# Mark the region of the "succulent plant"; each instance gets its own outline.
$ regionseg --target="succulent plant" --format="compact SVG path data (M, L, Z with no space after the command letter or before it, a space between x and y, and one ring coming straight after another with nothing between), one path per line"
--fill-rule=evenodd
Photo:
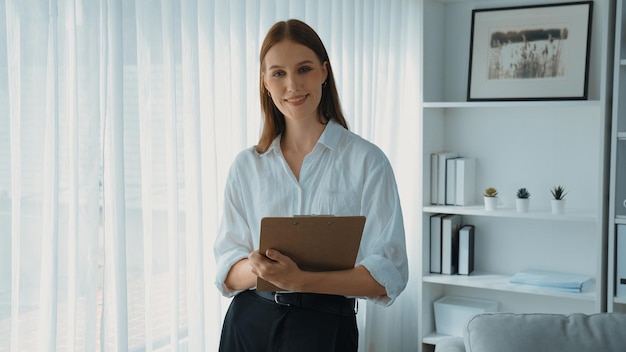
M555 186L550 190L554 200L560 200L564 199L564 198L567 193L564 187L560 185L556 186Z
M484 196L487 197L497 197L498 193L497 189L493 187L489 187L485 189Z
M529 198L531 194L530 194L526 188L519 188L517 191L517 198L521 199L525 199Z

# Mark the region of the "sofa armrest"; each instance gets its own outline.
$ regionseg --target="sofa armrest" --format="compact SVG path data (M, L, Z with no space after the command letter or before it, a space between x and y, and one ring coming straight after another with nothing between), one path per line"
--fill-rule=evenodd
M463 338L459 337L452 337L448 338L445 338L436 343L435 352L465 352L465 348Z

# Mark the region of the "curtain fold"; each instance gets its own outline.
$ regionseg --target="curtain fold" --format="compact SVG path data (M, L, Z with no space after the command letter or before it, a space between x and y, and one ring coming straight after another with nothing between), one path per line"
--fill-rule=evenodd
M167 214L167 234L166 239L168 246L168 259L169 273L166 277L169 282L169 298L166 305L169 309L166 315L170 321L169 334L169 341L179 341L180 312L179 303L180 297L179 262L178 258L179 244L178 228L180 221L179 215L178 160L178 127L176 109L176 79L174 37L173 1L161 1L162 33L161 40L163 48L163 101L165 141L166 171L165 179L167 194L164 207ZM170 343L172 352L178 352L179 343Z
M153 171L152 164L154 160L152 144L153 139L152 110L152 58L149 44L153 41L150 36L151 32L150 28L153 20L153 16L149 2L144 0L137 0L135 4L136 22L136 33L138 105L140 160L141 175L140 180L142 189L141 196L141 203L146 205L153 204ZM143 206L141 216L143 226L142 230L143 248L143 281L144 285L143 296L143 321L145 333L145 352L151 352L153 345L153 289L154 283L153 276L154 272L153 263L153 207Z
M182 63L182 109L184 129L184 152L185 196L186 262L188 341L189 350L205 350L205 311L204 282L208 278L204 264L208 259L209 254L204 249L203 241L209 240L202 237L203 221L201 214L203 214L201 169L200 110L200 97L198 75L199 69L198 14L198 3L192 0L181 0L181 32L182 40L181 45Z
M9 226L4 227L10 229L11 238L10 243L10 273L4 273L4 288L5 295L10 301L9 308L11 316L15 317L19 316L20 296L22 227L21 225L22 219L21 205L22 201L22 187L21 180L22 170L21 163L22 157L21 146L22 142L21 133L21 120L22 114L21 103L22 99L21 88L21 79L20 30L21 26L18 0L7 0L5 11L6 35L6 45L8 54L6 63L7 67L6 71L8 100L7 118L10 132L10 151L8 167L11 173L8 182L7 197L10 203L7 209L16 209L16 211L7 212ZM8 344L11 350L17 350L20 330L19 319L11 319L9 322L10 326ZM10 285L6 284L10 279Z
M242 0L106 0L95 2L80 0L0 0L0 351L216 351L222 322L230 301L220 296L213 284L215 268L212 247L219 223L227 170L238 152L257 143L262 121L259 105L259 49L265 33L276 21L299 17L316 29L328 49L349 128L378 145L391 159L397 179L404 213L410 269L418 268L421 223L419 151L418 81L419 0L268 1ZM361 301L358 318L360 351L403 351L416 349L416 282L410 281L407 289L389 309Z
M106 43L106 52L100 58L106 62L104 66L106 73L106 89L101 97L106 100L104 113L103 164L103 208L104 266L101 338L100 345L102 351L112 350L124 352L129 350L129 319L128 292L127 224L127 195L125 173L125 159L127 152L124 137L125 127L124 104L124 83L125 73L124 66L123 12L121 0L108 0L104 11L106 30L102 34Z
M58 309L58 262L59 235L58 226L59 206L58 197L59 185L58 181L59 151L58 134L59 130L58 93L59 88L58 77L57 14L57 7L55 1L50 1L48 33L48 41L46 57L44 137L44 160L42 212L41 271L41 282L39 298L40 315L39 324L39 329L41 336L38 341L38 351L48 351L56 348L57 328L56 320Z

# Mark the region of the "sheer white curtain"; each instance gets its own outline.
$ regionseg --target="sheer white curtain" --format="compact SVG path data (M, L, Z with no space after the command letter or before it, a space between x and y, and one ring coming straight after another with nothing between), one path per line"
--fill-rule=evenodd
M99 139L98 28L89 28L97 19L97 9L88 4L60 3L53 1L25 1L3 0L0 7L0 351L48 351L57 346L70 350L95 350L98 301L99 155Z
M258 99L258 51L264 34L275 21L299 17L317 30L330 53L348 123L353 130L380 146L393 162L402 198L411 268L417 268L420 223L419 166L418 64L419 0L272 1L166 0L105 1L57 0L0 0L0 351L216 351L222 319L229 301L220 297L213 285L214 267L212 247L220 216L223 188L228 167L237 152L257 142L261 121ZM359 317L361 351L400 351L416 349L417 282L412 281L393 307L384 308L361 302Z

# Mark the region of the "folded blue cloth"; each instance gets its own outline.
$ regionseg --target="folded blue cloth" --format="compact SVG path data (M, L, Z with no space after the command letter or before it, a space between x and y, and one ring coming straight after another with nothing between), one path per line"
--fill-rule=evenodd
M568 292L581 292L584 286L588 284L592 279L590 276L578 274L565 273L534 270L523 270L510 278L509 282L513 284L518 284L536 286Z

